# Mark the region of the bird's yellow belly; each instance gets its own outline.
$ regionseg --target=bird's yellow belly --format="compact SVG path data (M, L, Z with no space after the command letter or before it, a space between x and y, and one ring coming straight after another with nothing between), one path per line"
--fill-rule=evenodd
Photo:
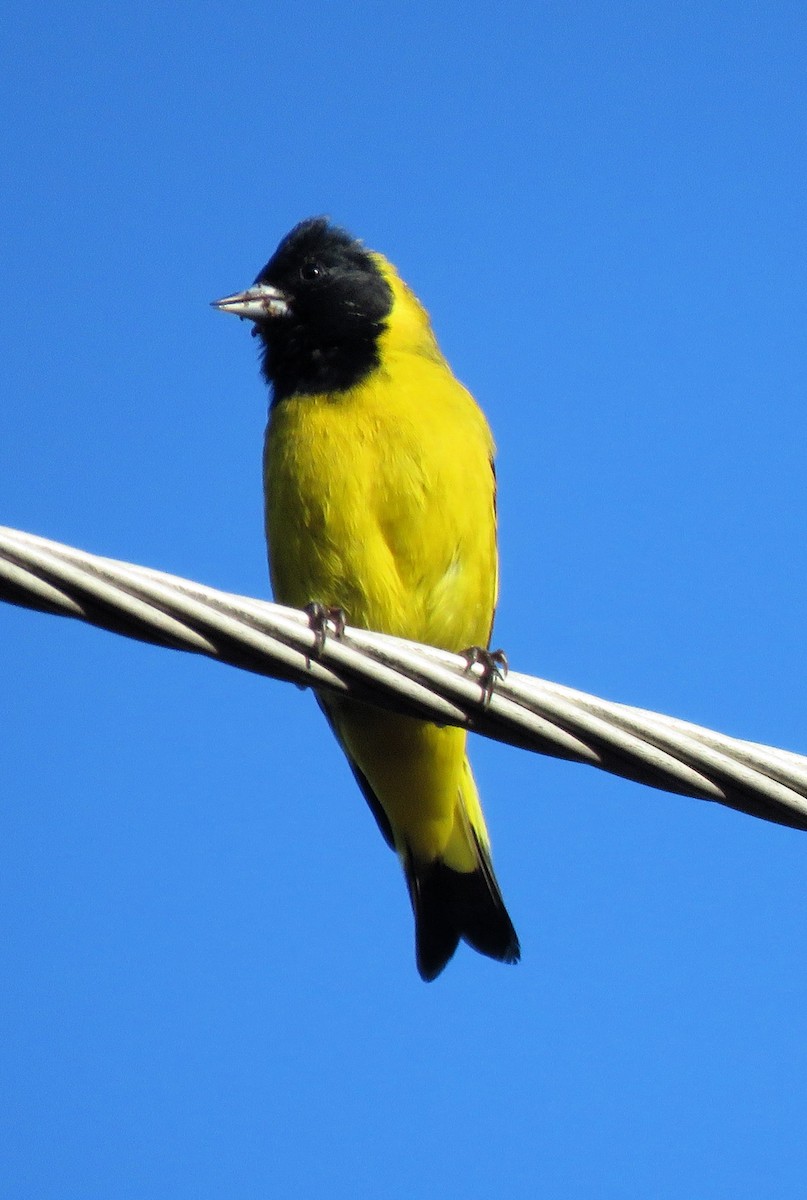
M496 572L491 469L482 446L472 457L468 468L482 473L473 488L458 470L452 447L436 432L407 421L406 414L386 414L370 397L345 394L338 398L305 396L283 401L272 413L265 446L266 528L273 588L277 601L301 608L312 600L343 609L348 623L456 650L487 643L495 600Z

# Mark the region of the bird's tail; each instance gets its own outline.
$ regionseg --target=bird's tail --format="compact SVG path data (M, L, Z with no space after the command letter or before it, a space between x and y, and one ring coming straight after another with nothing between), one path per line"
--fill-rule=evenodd
M422 978L429 982L438 976L453 955L461 939L479 952L506 963L516 963L520 957L520 947L517 935L504 903L492 866L483 823L474 782L466 761L464 793L469 786L472 794L460 796L453 839L462 841L463 858L470 857L471 869L461 870L449 865L445 857L422 863L409 854L404 860L404 868L415 919L417 968ZM476 814L481 822L479 833L476 827Z

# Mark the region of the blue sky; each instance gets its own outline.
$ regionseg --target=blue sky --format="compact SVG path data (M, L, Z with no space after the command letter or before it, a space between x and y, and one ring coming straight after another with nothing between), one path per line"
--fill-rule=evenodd
M12 0L2 27L2 238L0 522L249 595L267 596L259 470L266 397L247 330L209 309L209 300L247 284L297 219L324 211L389 256L427 304L446 355L485 408L497 436L502 592L495 636L516 669L807 753L805 484L805 10L802 4L368 4L23 5ZM471 748L493 835L499 877L523 943L523 964L508 970L463 950L435 985L417 979L405 886L309 696L282 685L47 616L2 606L0 813L1 1194L15 1200L288 1196L640 1197L802 1197L807 1166L807 839L800 833L479 740Z

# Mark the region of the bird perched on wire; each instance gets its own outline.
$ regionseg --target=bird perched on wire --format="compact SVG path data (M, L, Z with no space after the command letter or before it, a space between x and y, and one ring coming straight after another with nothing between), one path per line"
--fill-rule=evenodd
M273 391L264 454L265 518L272 586L278 602L319 613L338 612L350 624L457 651L488 645L497 593L494 445L485 418L467 390L457 381L438 347L427 312L388 261L321 217L296 225L248 289L215 302L216 308L251 320L261 344L263 375ZM324 695L319 700L385 839L402 861L415 918L417 968L425 980L437 977L462 939L481 953L509 963L519 960L519 943L492 870L487 830L466 751L466 732Z

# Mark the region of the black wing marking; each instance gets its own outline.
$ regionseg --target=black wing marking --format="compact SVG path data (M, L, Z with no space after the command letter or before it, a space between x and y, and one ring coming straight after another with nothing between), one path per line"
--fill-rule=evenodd
M336 738L344 752L353 775L378 826L380 833L389 847L394 850L395 845L392 827L380 802L371 787L366 777L345 749L333 718L321 698L317 697L318 703Z

